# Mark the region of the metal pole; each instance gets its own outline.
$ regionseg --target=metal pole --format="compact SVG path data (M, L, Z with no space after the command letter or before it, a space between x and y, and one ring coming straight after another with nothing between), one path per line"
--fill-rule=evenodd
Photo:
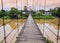
M27 1L27 9L28 7L28 0Z
M41 0L40 1L39 6L39 10L42 10L40 9L41 7Z
M17 7L17 0L16 1L16 9Z
M23 8L22 3L24 1L21 0L21 11L21 13L23 9L22 8ZM22 23L23 25L23 17L22 16L24 15L21 14Z
M3 15L3 23L4 33L4 37L5 43L6 43L6 37L5 26L4 18L4 14ZM3 9L3 0L1 0L2 8L2 13L4 13Z
M41 4L41 0L40 1L39 6L39 10L40 10ZM39 17L39 22L40 22L40 18ZM41 11L39 11L40 12L41 14ZM41 24L42 23L40 23L40 24Z
M3 11L3 0L1 0L2 8Z
M17 16L17 31L19 34L18 23L18 14L16 12ZM16 10L17 8L17 0L16 1Z
M44 17L44 21L43 30L43 35L44 37L45 25L45 17ZM44 5L44 9L45 11L46 9L46 0L45 1ZM44 16L45 16L47 15L45 15L46 11L44 12Z
M60 21L60 17L58 21L58 26L57 37L57 43L58 43L59 37L59 31Z
M21 12L22 10L22 0L20 0L21 2L20 1L21 5Z
M32 6L32 11L34 7L34 0L33 1Z
M39 9L39 1L37 0L37 12Z
M6 36L5 27L4 16L3 18L3 22L4 34L5 43L6 43Z

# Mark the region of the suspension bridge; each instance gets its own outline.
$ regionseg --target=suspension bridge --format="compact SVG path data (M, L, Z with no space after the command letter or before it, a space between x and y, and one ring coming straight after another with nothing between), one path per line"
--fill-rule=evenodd
M18 35L16 43L46 43L46 41L38 27L34 21L31 15L30 14L25 24L23 29L22 29L21 33L18 34L20 35Z
M60 30L59 30L60 23L57 24L56 23L54 23L55 21L54 22L51 22L48 20L50 22L50 24L45 22L45 18L44 18L44 23L41 24L41 23L36 23L35 20L33 19L32 15L31 15L32 13L31 13L31 10L33 10L34 9L37 10L37 13L39 13L38 11L41 10L40 7L43 6L42 4L43 4L41 0L39 1L39 0L36 0L37 1L37 3L34 2L34 0L32 1L31 6L29 5L29 0L26 1L25 3L23 3L23 0L20 0L20 2L19 3L22 5L20 7L21 7L21 11L23 11L23 7L25 6L26 9L25 9L25 12L27 12L27 13L31 13L31 14L29 14L29 17L27 18L26 22L23 23L21 27L19 22L18 15L16 15L17 16L17 18L15 22L13 22L14 20L9 21L9 22L5 23L4 13L2 17L3 19L2 19L3 21L1 21L2 22L2 25L0 24L0 43L48 43L47 41L49 41L49 43L60 43ZM47 0L44 1L44 7L43 8L45 11L47 8L46 8L47 7ZM1 4L2 6L1 7L2 7L2 11L4 11L4 2L3 2L4 0L1 0ZM8 24L12 22L12 27L14 26L14 28L16 28L16 29L13 30L13 29L11 29L10 24ZM15 4L16 6L15 6L18 9L18 5L17 5L18 4L18 0L15 0L16 2ZM54 25L57 25L58 27L56 30L55 27L53 25L51 25L51 23L53 24L54 23ZM44 14L46 13L46 15L45 15L46 16L46 15L49 15L50 12L48 13L44 11ZM23 4L27 4L23 6ZM57 20L59 23L60 21ZM34 5L36 4L37 6ZM29 9L29 11L27 9ZM50 15L52 15L50 14ZM41 19L39 18L39 19ZM40 20L39 21L40 22ZM24 22L22 21L22 22ZM49 39L47 40L47 39ZM2 12L3 13L3 12ZM39 15L40 16L40 15ZM16 27L17 27L17 28Z
M49 24L44 23L46 24L37 24L33 18L31 14L29 14L29 16L24 24L21 26L20 25L18 21L18 18L16 22L17 22L17 29L12 30L10 26L8 24L9 22L7 24L7 25L2 25L0 28L0 34L1 32L0 37L0 43L47 43L46 40L47 42L46 38L52 41L51 43L54 43L52 42L57 43L58 40L58 43L60 43L60 39L58 38L57 40L57 35L58 37L57 32L57 31L54 27ZM11 22L11 21L10 20L10 22ZM3 30L3 28L4 28L4 29ZM5 32L4 33L4 31L5 31ZM60 36L60 35L59 34L59 36Z

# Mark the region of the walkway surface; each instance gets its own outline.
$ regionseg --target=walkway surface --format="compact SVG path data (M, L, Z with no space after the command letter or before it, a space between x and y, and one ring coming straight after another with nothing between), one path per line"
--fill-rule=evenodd
M16 43L46 43L45 39L42 34L38 27L35 23L31 15L29 15L29 16L21 32L21 34L20 32L17 38Z

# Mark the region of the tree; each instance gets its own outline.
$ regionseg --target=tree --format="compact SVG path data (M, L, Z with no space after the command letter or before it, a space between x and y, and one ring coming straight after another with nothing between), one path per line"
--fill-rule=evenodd
M15 8L11 8L10 13L11 18L17 18L18 13L18 9Z
M60 7L56 7L58 8L50 9L50 13L51 12L53 16L60 17Z
M58 7L57 10L57 15L56 16L60 18L60 7Z
M7 14L5 10L1 10L0 13L0 18L4 16L6 16L6 14Z
M39 10L41 14L42 12L44 15L45 11L46 10Z

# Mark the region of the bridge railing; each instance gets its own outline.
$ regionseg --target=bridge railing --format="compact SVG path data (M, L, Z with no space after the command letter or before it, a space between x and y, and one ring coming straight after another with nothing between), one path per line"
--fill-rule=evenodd
M1 22L2 22L0 26L0 43L14 43L18 34L21 30L20 28L22 28L23 23L22 25L20 23L19 25L18 17L15 21L14 19L10 20L7 22L5 22L7 21L3 18ZM23 22L23 20L21 21ZM11 28L11 26L12 26L12 27ZM12 28L13 28L13 29L12 30ZM21 26L20 26L20 25L21 25Z
M59 34L59 38L57 39L58 36L57 33L58 33L58 24L54 23L54 22L50 22L50 21L49 22L46 22L46 20L43 23L41 23L40 24L38 23L38 25L43 35L44 35L44 37L45 37L51 41L55 43L57 43L57 40L58 40L58 43L60 38L60 34ZM39 20L40 23L41 21ZM57 27L54 26L56 25ZM54 25L53 25L54 24ZM60 33L60 32L59 33Z

